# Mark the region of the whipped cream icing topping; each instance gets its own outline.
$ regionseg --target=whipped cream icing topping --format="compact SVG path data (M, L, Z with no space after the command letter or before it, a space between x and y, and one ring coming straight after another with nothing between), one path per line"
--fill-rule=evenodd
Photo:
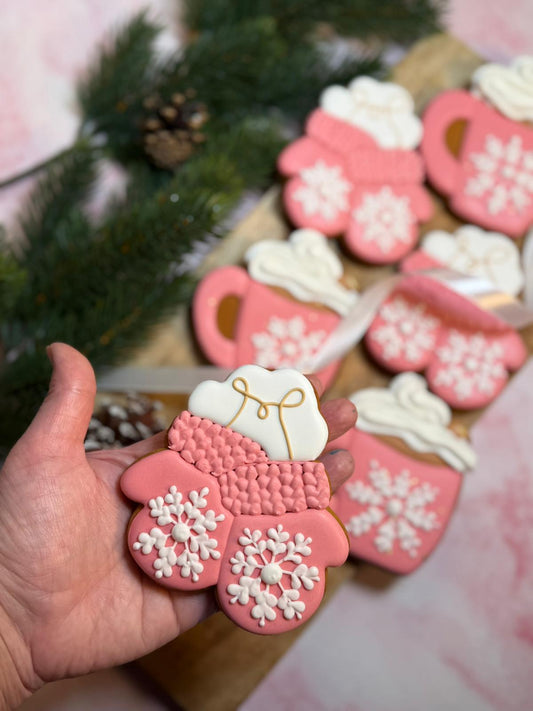
M448 428L451 422L451 410L443 400L428 391L425 379L419 374L408 372L396 376L391 382L389 388L367 388L354 393L350 398L358 410L357 428L369 433L394 436L400 438L414 451L425 453L434 453L453 468L462 472L472 469L476 462L476 454L468 441L458 436Z
M475 71L472 78L472 92L481 96L508 118L518 121L533 121L533 56L524 55L516 58L510 66L506 66L495 63L485 64Z
M507 236L497 232L488 232L474 225L464 225L456 230L454 234L445 231L435 230L426 234L421 243L422 250L449 268L462 273L487 279L500 291L516 296L524 287L524 277L518 248Z
M358 299L358 292L345 288L339 281L343 274L343 269L341 261L329 245L327 239L321 233L311 229L301 229L293 232L287 241L269 240L260 241L247 250L245 258L250 276L255 280L267 285L282 287L287 290L298 300L304 302L316 302L324 305L344 316Z
M414 149L421 141L423 129L420 119L415 115L413 99L409 92L398 84L378 81L370 77L363 76L355 79L346 87L334 85L324 90L320 98L320 106L326 113L349 123L370 134L381 148L388 149Z

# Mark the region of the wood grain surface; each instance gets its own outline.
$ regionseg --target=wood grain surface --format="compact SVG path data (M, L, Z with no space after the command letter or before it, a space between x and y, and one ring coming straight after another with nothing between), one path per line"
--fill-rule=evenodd
M290 646L305 626L281 636L265 637L244 632L219 613L166 646L138 661L139 668L161 686L186 711L225 711L236 708L249 694ZM481 59L459 41L444 33L419 42L392 72L392 79L407 88L413 94L418 112L422 110L434 96L445 89L467 86L472 72L482 63ZM203 275L217 266L240 263L248 245L262 239L284 239L292 229L283 216L280 199L280 189L278 185L267 192L256 207L216 249L205 261L200 270ZM191 336L188 311L181 309L170 321L155 330L149 342L132 360L131 365L191 365L205 362ZM327 397L339 397L371 385L386 385L391 376L366 358L363 346L359 345L346 358ZM395 577L368 565L357 565L350 562L341 568L330 571L328 581L328 597L345 579L356 578L359 584L380 589L394 584ZM361 264L342 254L347 280L363 289L394 271L393 267L378 267ZM422 229L422 233L435 229L453 230L461 223L446 210L441 199L434 195L435 215ZM178 395L162 397L169 419L186 406L186 397ZM454 414L454 421L468 427L479 417L480 411ZM533 352L533 326L522 332L529 349Z

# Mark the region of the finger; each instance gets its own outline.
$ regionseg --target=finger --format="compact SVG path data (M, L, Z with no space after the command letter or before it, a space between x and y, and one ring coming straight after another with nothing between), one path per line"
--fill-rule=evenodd
M320 379L317 375L313 374L307 374L306 377L311 383L317 394L318 398L322 397L324 391L324 387Z
M50 454L66 454L65 445L79 445L83 451L83 444L93 411L96 386L94 371L88 360L77 350L63 343L54 343L46 350L53 367L53 371L48 393L40 408L29 427L25 436L40 445L41 451Z
M335 449L321 456L318 460L323 463L329 478L332 492L333 493L345 482L351 477L354 471L354 461L352 455L347 450L341 449Z
M328 441L331 441L339 437L355 425L357 418L357 411L355 405L349 400L345 398L341 398L325 402L321 404L321 412L327 423L329 432Z

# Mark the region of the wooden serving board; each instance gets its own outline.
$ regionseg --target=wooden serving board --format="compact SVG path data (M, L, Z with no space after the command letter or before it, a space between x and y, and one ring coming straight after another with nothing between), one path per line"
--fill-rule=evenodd
M224 711L234 709L248 696L301 632L302 628L280 636L264 637L243 631L219 613L164 647L136 662L138 669L147 674L181 707L188 711ZM483 61L454 37L442 33L419 42L392 72L392 79L411 91L419 113L435 95L446 89L466 86L472 73ZM251 244L262 239L285 239L292 229L282 214L279 185L268 191L257 206L207 258L199 271L202 275L219 266L241 263L244 253ZM169 322L156 329L149 342L129 364L138 366L194 365L206 363L192 338L188 312L181 308ZM387 384L391 375L381 370L366 357L360 344L347 355L333 385L328 392L329 397L345 396L363 387ZM393 584L396 577L366 564L356 566L351 562L329 573L327 598L345 580L356 577L359 584L381 589ZM342 255L347 281L363 290L371 284L393 273L395 268L369 266ZM441 200L434 194L435 216L424 226L422 233L434 229L455 230L461 223L446 210ZM164 403L169 422L187 403L186 395L158 396ZM479 417L480 411L456 414L453 420L468 427ZM533 326L522 332L529 350L533 353Z

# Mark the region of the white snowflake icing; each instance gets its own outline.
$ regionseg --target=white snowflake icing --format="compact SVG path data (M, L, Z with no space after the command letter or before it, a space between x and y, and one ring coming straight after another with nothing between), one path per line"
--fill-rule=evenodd
M428 314L423 304L410 304L399 295L383 306L379 313L384 323L371 332L371 338L383 347L383 356L388 359L404 356L409 362L416 362L425 351L434 347L435 343L436 330L440 323L438 319Z
M193 490L188 493L188 500L184 500L185 496L172 485L164 497L159 496L149 501L150 515L157 520L158 525L171 527L165 531L155 527L148 532L141 532L133 546L133 550L139 550L146 555L151 553L154 548L158 551L158 555L153 564L156 578L171 577L174 568L180 569L181 577L190 578L196 583L204 569L201 560L216 559L221 558L217 547L219 542L208 534L216 530L218 522L225 520L224 514L216 515L212 509L206 509L209 487L204 487L199 491Z
M465 188L465 194L486 199L488 212L495 215L505 211L520 213L530 206L533 199L533 151L524 151L522 139L519 135L512 135L507 142L491 134L486 136L483 152L470 154L468 158L474 175L468 179Z
M342 166L329 166L322 160L318 160L313 166L300 170L300 177L303 183L293 194L294 200L301 202L306 215L311 216L316 214L327 220L332 220L336 218L339 212L347 210L349 206L348 204L347 195L351 189L350 183L342 178Z
M444 367L435 376L435 384L453 388L456 395L459 399L466 399L476 391L491 396L495 391L499 380L506 377L507 373L502 361L503 349L500 343L488 341L482 333L478 333L468 336L452 330L446 344L437 350L437 358Z
M383 253L388 253L395 247L398 242L407 243L411 240L411 226L415 221L407 196L398 196L394 194L389 186L384 186L378 193L364 193L361 205L353 210L353 219L363 227L362 237L365 242L374 242Z
M355 537L360 537L375 529L374 545L380 553L393 553L396 544L413 559L417 556L422 543L421 532L429 532L441 527L436 512L427 510L428 504L434 503L438 496L440 490L426 482L419 483L407 469L403 470L394 478L387 469L373 459L368 474L368 485L359 480L345 485L349 498L364 506L365 510L350 519L346 526L347 530Z
M324 341L327 335L325 330L309 331L303 318L296 316L290 319L284 319L277 317L271 317L265 331L250 335L255 351L254 360L256 364L266 368L292 367L303 372L309 368L313 358Z
M301 558L310 556L312 539L297 532L290 541L290 533L284 530L282 524L278 524L276 528L269 528L265 539L262 531L245 528L238 541L244 550L238 550L230 560L232 573L240 576L238 583L228 585L227 590L232 604L248 605L251 599L255 603L250 612L251 616L257 620L260 627L264 627L267 621L274 621L277 616L277 610L281 610L286 620L301 619L306 608L304 601L300 600L301 589L312 590L316 582L320 581L319 572L316 566L307 566ZM282 566L289 564L289 569Z

